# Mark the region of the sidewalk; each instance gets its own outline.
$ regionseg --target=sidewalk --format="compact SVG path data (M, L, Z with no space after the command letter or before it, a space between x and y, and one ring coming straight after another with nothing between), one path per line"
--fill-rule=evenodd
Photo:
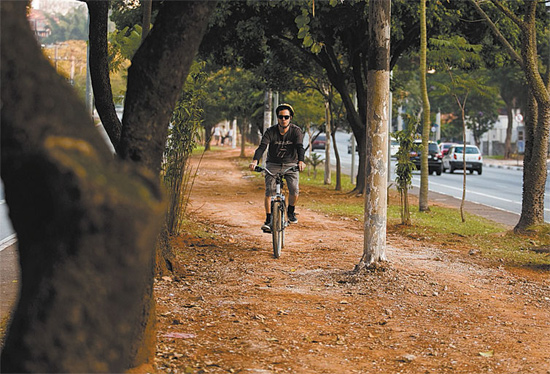
M483 160L483 164L485 167L489 167L502 168L514 170L522 170L523 168L523 160L504 159L500 159L484 158Z
M514 170L523 170L523 160L518 160L508 159L506 160L500 159L484 158L483 165L487 167L492 167L509 169ZM550 159L547 159L547 169L550 169Z

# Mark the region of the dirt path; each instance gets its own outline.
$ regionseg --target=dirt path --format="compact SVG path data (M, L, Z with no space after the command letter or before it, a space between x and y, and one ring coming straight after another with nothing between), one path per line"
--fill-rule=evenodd
M280 260L272 257L270 236L262 233L259 228L264 217L262 202L263 184L238 168L233 160L237 153L226 150L208 154L202 162L192 195L193 218L205 225L216 240L205 235L177 239L181 250L181 273L173 278L164 278L156 283L159 321L157 367L159 372L200 373L452 373L550 373L550 278L548 272L527 278L516 276L501 268L492 268L473 263L449 250L431 247L420 241L388 236L388 262L384 268L359 275L349 273L362 255L363 238L361 224L352 220L338 219L298 207L300 223L289 228L287 235L287 245ZM305 190L302 199L322 198Z

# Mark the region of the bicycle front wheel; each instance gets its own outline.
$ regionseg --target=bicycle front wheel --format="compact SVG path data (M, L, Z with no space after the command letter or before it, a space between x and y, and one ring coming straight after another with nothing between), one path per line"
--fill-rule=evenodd
M281 254L281 250L283 245L284 226L282 214L281 203L276 201L272 203L272 230L273 252L275 258L279 258Z

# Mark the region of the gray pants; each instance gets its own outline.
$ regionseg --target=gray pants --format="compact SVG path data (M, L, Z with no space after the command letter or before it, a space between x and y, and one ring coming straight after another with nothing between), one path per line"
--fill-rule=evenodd
M290 196L299 196L299 171L293 172L287 172L285 176ZM265 196L268 197L276 195L276 179L272 176L267 173L265 175ZM276 174L285 170L293 166L297 166L297 163L287 163L282 165L273 163L267 163L266 167L272 174Z

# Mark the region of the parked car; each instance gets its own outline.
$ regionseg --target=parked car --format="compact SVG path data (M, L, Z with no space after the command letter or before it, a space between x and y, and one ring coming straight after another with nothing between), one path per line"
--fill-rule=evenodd
M324 151L326 144L326 135L324 134L319 134L313 141L311 147L312 150L321 149L323 149Z
M452 174L456 169L462 170L464 165L464 145L453 145L443 159L443 171L449 170ZM482 155L478 147L474 145L466 145L465 159L466 161L466 168L471 174L475 170L480 176L482 173L483 160Z
M429 140L428 147L428 160L429 174L441 175L442 171L442 156L439 147L437 143ZM422 142L421 140L414 140L414 149L410 154L410 159L415 165L417 170L421 170L421 155L422 153L419 149L421 148Z
M449 149L454 145L460 145L456 143L447 142L443 142L439 144L441 154L444 156L448 153Z

